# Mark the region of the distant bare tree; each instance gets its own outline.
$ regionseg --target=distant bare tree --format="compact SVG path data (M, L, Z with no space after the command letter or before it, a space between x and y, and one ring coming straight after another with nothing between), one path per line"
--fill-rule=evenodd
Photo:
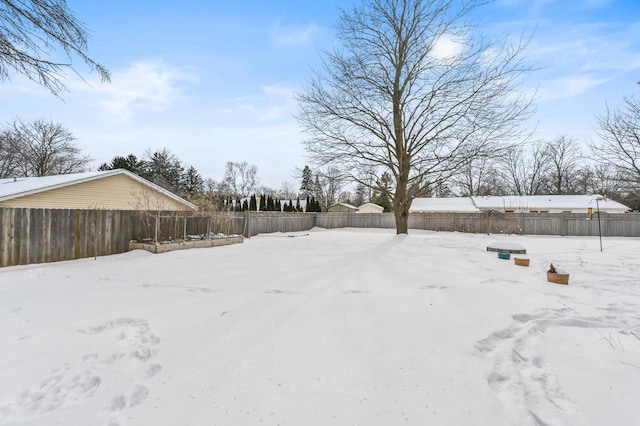
M314 175L314 185L313 183L315 197L320 203L323 211L327 211L333 204L337 203L342 190L348 182L349 177L345 172L334 166L329 166L324 168L319 168L313 171Z
M570 194L576 192L577 177L583 156L580 148L576 140L565 135L562 135L546 143L546 158L548 162L548 184L549 192L553 194Z
M14 139L14 134L10 131L6 129L2 129L0 132L0 178L16 177L18 175L19 155L18 147L16 142Z
M276 196L284 200L295 200L299 197L299 192L295 184L288 182L284 181L281 185L280 190L276 192Z
M543 193L547 180L548 155L546 144L540 143L532 143L534 144L517 145L510 148L505 155L501 157L500 164L510 193L520 195L539 195Z
M254 191L258 184L259 180L257 177L257 166L248 164L247 162L227 162L223 182L230 195L234 197L245 197L249 195Z
M496 159L484 157L477 157L471 159L460 167L459 171L451 180L457 189L461 196L473 196L502 195L505 190L505 182L499 176Z
M625 188L625 179L623 170L610 164L607 163L603 164L598 164L590 168L591 171L590 178L589 192L606 196L617 200L620 198L620 194Z
M522 121L530 112L531 99L518 91L521 76L532 68L523 63L524 42L510 43L507 39L491 41L473 34L468 19L485 0L365 0L351 11L344 11L337 26L339 46L333 51L325 53L323 68L297 97L301 110L298 118L307 136L304 142L309 155L316 164L331 164L351 172L356 182L362 170L372 166L377 173L388 171L394 177L393 200L397 234L407 233L409 209L414 198L423 195L430 185L445 180L472 157L493 155L504 143L520 135ZM447 52L441 48L446 44L455 46Z
M103 82L111 80L109 71L87 55L88 31L67 6L65 0L0 0L0 81L10 79L11 70L43 86L58 97L65 88L63 81L65 69L77 73L72 63L73 56L78 57L93 70L98 72ZM61 50L66 57L66 61L58 59Z
M594 156L600 160L618 167L637 185L640 181L640 101L633 98L625 98L622 106L616 110L612 110L608 107L605 115L598 117L600 143L593 144L592 149Z
M17 120L4 129L10 133L14 144L14 149L17 154L17 165L15 172L21 176L43 176L81 172L85 171L92 158L82 154L80 149L73 143L76 139L71 132L61 124L39 120L28 122Z

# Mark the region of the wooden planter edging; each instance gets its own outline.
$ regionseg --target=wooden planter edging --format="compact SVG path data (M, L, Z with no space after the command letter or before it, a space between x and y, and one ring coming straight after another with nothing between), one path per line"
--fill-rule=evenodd
M234 237L216 238L208 240L198 240L182 242L165 243L159 244L150 243L130 242L129 245L129 250L142 249L154 253L162 253L177 250L222 246L240 243L243 243L243 236L232 236Z
M529 258L524 258L514 257L514 261L515 265L527 267L529 266L530 260Z
M569 278L569 274L563 273L559 273L547 272L547 280L552 283L568 285Z
M516 254L526 254L526 248L519 244L513 243L490 243L486 248L487 251L494 252L498 252Z

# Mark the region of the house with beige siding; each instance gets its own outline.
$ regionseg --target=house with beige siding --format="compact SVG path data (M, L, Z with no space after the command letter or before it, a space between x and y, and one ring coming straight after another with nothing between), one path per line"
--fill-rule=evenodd
M356 213L358 210L358 208L352 205L345 203L338 203L333 205L327 210L330 212L339 212Z
M0 179L0 207L60 209L98 209L117 210L192 211L197 210L196 206L169 191L126 170L114 170L38 177Z
M358 207L357 213L382 213L384 212L384 208L374 203L366 203Z

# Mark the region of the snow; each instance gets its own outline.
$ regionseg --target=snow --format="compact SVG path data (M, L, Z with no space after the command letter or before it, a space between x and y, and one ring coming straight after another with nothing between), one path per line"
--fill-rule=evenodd
M591 207L595 214L596 208L596 199L598 199L598 204L601 212L618 213L623 213L630 208L613 200L607 199L597 194L592 195L534 195L518 196L514 195L508 196L476 196L472 197L474 205L483 210L509 210L522 211L539 210L554 211L571 210L573 211L586 210Z
M125 175L185 205L194 210L196 206L181 198L169 191L135 174L123 169L56 175L37 177L28 177L6 178L0 179L0 201L4 201L72 185L121 174Z
M560 213L564 211L585 212L592 207L594 214L596 210L596 198L598 201L600 211L608 213L624 213L630 209L622 204L596 194L594 195L549 195L519 196L515 195L505 196L484 196L441 198L436 197L430 198L415 198L412 203L410 212L458 212L462 213L492 210L513 210L517 212L542 211Z
M0 424L5 425L376 425L634 425L640 416L640 288L636 274L640 267L637 238L605 238L601 253L597 237L551 237L468 234L415 231L398 237L392 230L316 229L305 233L260 235L237 245L155 254L139 251L94 259L0 269ZM527 269L499 259L485 247L495 242L523 244L532 263ZM551 262L571 273L569 286L546 283L546 271Z
M410 209L411 212L460 212L464 213L471 212L479 212L479 209L474 205L472 197L434 198L415 198L412 202Z
M114 174L110 171L99 171L97 172L91 172L71 174L46 176L40 177L28 177L8 178L0 179L0 199L8 198L16 195L54 188L83 181L89 180L109 174Z

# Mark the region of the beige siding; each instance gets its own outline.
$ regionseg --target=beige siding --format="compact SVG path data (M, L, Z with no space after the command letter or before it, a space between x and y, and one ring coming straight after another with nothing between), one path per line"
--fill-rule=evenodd
M365 204L363 205L358 207L358 213L382 213L384 209L380 206L374 205Z
M157 191L125 175L115 175L69 186L0 202L0 207L41 208L62 209L99 209L122 210L190 210L188 207Z

